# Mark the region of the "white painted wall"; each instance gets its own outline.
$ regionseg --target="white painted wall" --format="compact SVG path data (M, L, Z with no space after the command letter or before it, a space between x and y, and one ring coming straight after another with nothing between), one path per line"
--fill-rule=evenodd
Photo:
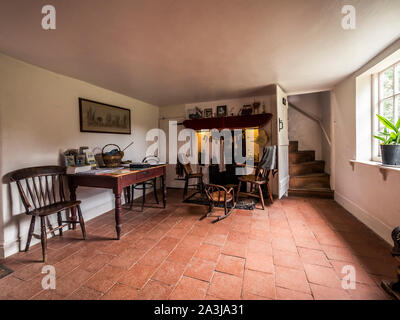
M357 99L356 90L356 78L377 64L400 48L400 40L398 40L355 73L336 86L332 92L331 101L335 125L334 129L335 177L335 200L343 206L385 240L392 244L390 235L393 228L400 225L400 200L399 196L400 176L400 171L387 171L386 181L378 167L359 163L354 164L354 169L348 161L364 154L363 150L357 150L360 142L357 136L363 132L362 124L358 122L361 132L356 128L357 121L356 116L358 107L356 108L357 102L363 101L363 98ZM365 126L371 126L367 122ZM368 109L362 112L369 112Z
M1 122L0 142L2 147L0 161L0 168L2 176L11 171L25 167L54 164L59 164L60 153L69 148L75 148L84 145L90 148L102 147L108 143L115 143L124 147L134 140L134 145L126 151L125 159L139 161L144 157L146 148L145 135L148 130L158 127L159 107L95 86L85 82L57 74L35 66L27 64L4 55L0 55L0 92ZM131 109L132 123L132 135L127 135L88 133L81 133L79 129L78 96ZM11 183L11 191L8 184L2 183L2 216L1 223L5 225L0 230L0 256L14 254L18 249L18 240L21 239L24 246L28 228L28 221L18 195L15 185ZM114 203L112 192L104 189L84 188L78 188L77 196L82 202L83 216L88 220L113 208Z

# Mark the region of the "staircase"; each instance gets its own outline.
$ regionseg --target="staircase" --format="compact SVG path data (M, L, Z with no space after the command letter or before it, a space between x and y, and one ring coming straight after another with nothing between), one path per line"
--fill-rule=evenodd
M315 161L315 151L311 150L307 151L298 151L298 141L290 141L289 146L289 172L290 176L289 195L292 196L317 197L322 198L333 198L334 193L330 188L330 176L324 172L325 165L325 161Z

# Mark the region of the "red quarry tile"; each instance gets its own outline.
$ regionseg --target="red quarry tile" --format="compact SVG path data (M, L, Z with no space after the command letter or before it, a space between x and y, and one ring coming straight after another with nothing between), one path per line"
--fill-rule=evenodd
M275 276L276 282L276 287L281 287L292 290L306 293L310 293L309 285L305 274L303 270L300 270L289 268L278 266L276 266Z
M232 275L216 272L215 272L210 284L210 287L208 291L208 294L215 296L219 298L231 300L239 300L241 296L242 280L241 278Z
M21 300L26 300L31 298L43 290L43 288L41 282L43 278L43 274L25 282L23 282L19 285L18 286L11 289L8 295L11 298L13 298Z
M209 226L198 225L194 225L191 230L190 229L189 235L195 235L203 238L204 239L207 235L209 231Z
M318 265L322 266L331 267L331 265L323 251L310 249L306 248L299 248L299 252L301 259L304 263Z
M310 284L311 289L315 300L349 300L351 299L349 294L343 289L333 288L328 287L314 284Z
M186 276L190 277L209 282L214 272L216 264L217 263L213 262L196 258L193 258L188 265L188 266L184 274Z
M275 291L274 276L271 274L264 273L256 271L249 270L245 270L243 284L243 294L251 294L263 297L264 298L275 299Z
M262 230L255 229L254 231L254 229L250 231L249 236L250 239L262 241L267 242L271 242L272 240L270 232Z
M120 268L109 266L106 265L96 273L93 277L88 280L84 285L88 287L104 293L110 289L121 276L123 274L123 270Z
M242 295L242 300L272 300L274 299L267 298L260 296L245 292L243 292Z
M353 253L350 249L341 247L332 246L322 245L322 249L325 253L328 258L328 259L333 260L345 261L350 262L357 262L357 258L353 255Z
M210 261L215 262L218 260L220 253L221 248L219 246L207 244L202 244L198 250L195 256L197 258Z
M297 247L299 247L311 249L321 250L321 246L317 240L313 237L302 237L294 235L295 243Z
M246 254L247 244L242 244L234 242L228 241L227 241L221 251L221 253L228 255L245 258L246 256Z
M178 244L178 247L174 249L170 255L168 256L167 260L170 261L178 262L183 264L187 264L191 259L195 253L197 249L180 246Z
M94 273L87 271L80 267L79 267L63 277L57 281L56 290L54 290L58 295L63 296L67 296L76 290L86 281L91 277Z
M348 244L347 243L339 234L335 233L326 233L322 232L320 233L316 233L314 232L316 237L318 241L321 245L335 246L340 247L347 247Z
M276 288L277 298L279 300L313 300L313 298L311 294L309 294L297 291L287 289L279 287Z
M272 248L275 249L285 251L294 252L292 253L297 253L297 249L294 241L290 238L285 238L281 237L277 238L274 237L272 240Z
M139 291L135 288L125 285L116 283L101 299L104 300L137 300L139 295Z
M248 242L247 251L249 253L261 253L269 255L273 256L272 255L272 249L271 244L268 243L263 241L255 240L250 239Z
M154 280L150 280L144 287L140 292L139 297L139 299L144 300L166 300L171 293L173 286L167 284L159 281Z
M248 252L247 255L245 267L247 269L269 273L273 273L274 272L273 257L264 253L254 252L256 253L250 252Z
M186 265L178 262L168 261L167 259L160 267L155 273L152 277L153 280L158 280L171 285L175 285L178 281L182 275L185 269Z
M139 262L133 266L130 270L125 273L123 277L119 279L119 283L128 285L136 288L141 289L150 278L153 273L154 273L155 269L155 267L143 264Z
M308 264L304 264L306 274L309 282L312 283L321 285L333 288L341 288L341 282L337 276L335 271L331 268Z
M289 251L274 250L273 253L273 257L274 265L276 266L280 266L297 269L303 270L304 269L302 261L301 261L300 257L297 253L287 252Z
M203 239L204 238L194 235L186 235L182 240L180 244L180 246L184 246L190 248L195 248L197 249L200 245Z
M90 259L87 264L83 264L82 267L84 269L91 272L96 272L102 268L106 264L111 260L115 257L114 256L107 254L98 254Z
M204 243L211 244L211 245L220 246L220 247L224 245L226 240L227 236L222 234L208 234L204 240Z
M346 266L350 266L354 267L355 270L356 282L365 284L373 286L375 283L373 276L368 274L362 266L358 264L354 263L345 262L341 261L332 260L330 261L339 278L339 279L343 279L343 277L347 275L348 271L344 270L346 272L342 273L344 267Z
M246 233L235 231L230 231L228 234L227 241L235 242L238 243L242 244L246 244L248 239L248 234Z
M169 254L169 251L164 249L155 247L146 253L144 257L140 259L140 262L144 264L156 267L160 265L166 258Z
M217 271L234 275L240 277L242 277L244 269L245 259L222 254L215 269Z
M119 267L124 269L128 269L134 264L143 256L143 252L134 248L128 248L118 256L114 257L107 263L112 266Z
M379 287L375 285L372 286L358 283L356 283L356 288L354 289L347 289L347 291L352 299L357 300L385 300L389 299L387 294L384 290Z
M199 300L204 299L209 284L206 282L192 278L184 276L178 284L168 299L175 300Z
M166 235L169 237L171 237L179 239L183 238L188 232L189 230L187 228L183 227L174 226Z
M66 298L69 300L98 300L102 295L102 293L91 288L90 288L83 286L71 294Z
M164 237L164 238L160 240L158 244L155 246L158 248L164 249L170 251L174 249L178 243L179 241L180 240L175 238L169 237Z

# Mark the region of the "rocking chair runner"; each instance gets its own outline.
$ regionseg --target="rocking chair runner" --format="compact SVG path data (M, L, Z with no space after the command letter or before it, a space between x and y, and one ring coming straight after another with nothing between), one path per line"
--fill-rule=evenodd
M228 189L222 186L213 184L207 184L204 189L207 197L209 201L209 212L200 219L201 220L211 215L216 204L222 203L223 201L224 207L224 215L219 217L212 222L214 223L226 218L231 214L236 205L234 192L234 188L232 187ZM232 206L229 210L228 203L232 203Z
M61 212L65 210L73 210L77 209L79 221L82 231L83 239L86 239L86 234L83 216L80 207L81 201L67 201L65 197L63 179L65 175L65 168L58 166L44 166L40 167L34 167L22 169L15 171L11 175L11 181L16 182L27 215L32 216L29 230L25 251L29 250L30 244L34 230L36 218L40 218L41 230L41 239L43 262L46 262L47 254L47 233L54 233L54 231L59 230L59 235L62 236L62 228L72 224L75 228L76 220L71 218L67 218L63 220ZM52 228L51 224L48 220L48 216L57 213L58 227ZM46 231L46 220L49 227L49 232Z

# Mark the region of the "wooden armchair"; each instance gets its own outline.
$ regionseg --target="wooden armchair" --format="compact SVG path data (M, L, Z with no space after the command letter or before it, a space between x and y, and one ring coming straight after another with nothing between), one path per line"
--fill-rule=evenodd
M62 236L62 227L76 224L75 217L75 211L73 211L72 218L67 217L64 221L61 213L65 210L77 210L80 224L82 231L83 239L86 239L86 234L83 216L80 207L81 201L67 201L65 197L63 179L65 175L65 168L58 166L44 166L40 167L34 167L22 169L15 171L10 175L11 181L15 181L27 215L31 216L31 221L25 251L29 250L30 244L34 230L36 218L40 218L41 230L41 239L43 262L46 262L47 237L47 233L54 233L54 231L59 230L59 235ZM57 214L58 227L53 228L48 220L49 215ZM47 232L46 220L49 227L49 232Z
M196 186L198 190L198 191L202 193L204 189L203 178L202 168L200 166L200 172L194 173L191 167L190 163L188 163L183 165L184 170L185 174L185 183L183 197L184 201L186 199L188 191L189 186ZM197 183L195 184L189 185L189 180L191 179L197 179Z
M267 170L260 168L256 168L256 171L254 175L250 175L242 176L238 178L239 182L237 196L238 200L240 193L252 197L259 198L261 202L262 207L263 211L265 208L264 201L264 197L263 193L262 188L265 188L269 196L271 203L273 203L273 198L270 187L269 182L269 177L271 170ZM241 183L250 184L250 192L241 192Z
M236 204L235 200L234 189L233 187L229 188L229 189L219 185L211 184L207 184L204 189L207 197L209 201L209 212L200 219L201 220L211 215L215 206L223 203L224 207L224 215L217 218L213 223L217 222L229 216L233 210ZM233 203L232 204L231 208L227 208L229 203Z

